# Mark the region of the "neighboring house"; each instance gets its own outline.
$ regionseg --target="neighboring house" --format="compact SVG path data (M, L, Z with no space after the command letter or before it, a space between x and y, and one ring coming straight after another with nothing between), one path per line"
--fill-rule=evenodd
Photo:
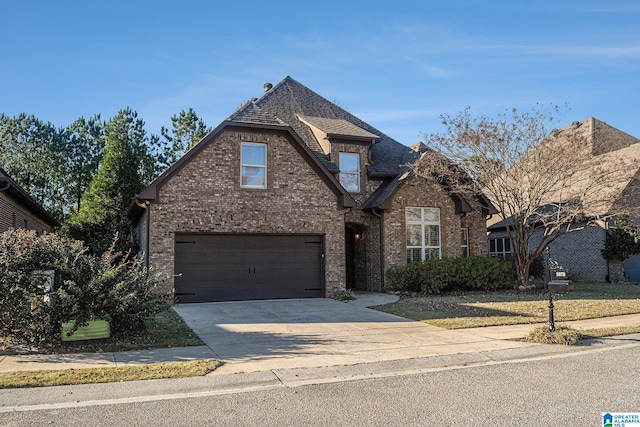
M428 149L422 144L409 147L401 144L291 78L287 77L276 85L266 84L263 97L246 102L137 196L129 216L136 221L141 250L152 267L171 276L168 285L174 287L177 302L189 302L284 298L331 297L346 289L383 291L385 271L391 267L429 258L486 255L486 217L491 207L485 198L466 200L452 194L434 180L417 177L408 167Z
M0 233L4 232L10 229L15 229L19 228L31 230L35 230L39 233L45 232L50 232L61 224L49 214L7 174L4 170L0 168Z
M549 246L550 258L569 272L573 280L598 282L611 281L617 282L626 279L636 282L640 281L640 256L631 257L623 264L619 262L608 262L601 256L601 251L604 247L607 231L613 224L613 219L598 221L592 221L590 225L562 236ZM600 166L612 161L629 160L640 159L640 140L617 129L595 118L589 118L579 122L575 122L566 129L578 129L587 135L586 147L567 147L567 154L582 149L587 149L594 158L602 158L602 162L596 162ZM507 236L505 221L494 215L488 222L488 250L490 256L510 258L513 248ZM633 178L612 182L608 189L622 202L631 208L640 208L640 194L638 190L638 173ZM601 214L607 214L610 207L600 206ZM539 237L534 234L532 247L539 242ZM583 224L577 223L574 227L581 228ZM542 229L535 232L540 234Z

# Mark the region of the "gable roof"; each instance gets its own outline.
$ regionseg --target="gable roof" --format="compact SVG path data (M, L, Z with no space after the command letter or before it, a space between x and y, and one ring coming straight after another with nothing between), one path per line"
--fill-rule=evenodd
M338 135L355 134L350 136L364 137L377 140L371 151L371 158L368 167L369 176L374 177L390 178L400 173L400 168L404 163L405 157L413 151L408 147L396 141L342 108L326 99L288 76L269 89L270 85L265 86L268 90L258 99L250 101L239 108L228 120L235 121L246 121L252 119L246 110L252 109L254 105L290 126L300 138L332 173L340 172L338 168L323 151L308 125L299 118L304 118L324 131Z
M377 135L370 132L343 119L333 119L320 117L298 116L301 121L306 124L314 127L320 130L326 134L327 138L334 138L373 142L378 142L381 138Z
M155 200L158 195L158 190L168 178L179 170L228 126L268 129L283 132L294 141L294 146L338 196L341 206L355 206L355 201L334 176L340 171L338 167L325 152L316 135L328 138L344 139L362 143L372 144L367 169L369 178L380 179L384 181L363 205L363 209L389 209L390 200L411 170L409 165L415 163L428 148L422 143L409 147L398 142L378 130L295 80L288 76L274 86L265 83L265 92L260 99L255 98L246 102L234 112L221 124L154 181L138 197L142 199ZM137 209L135 204L132 204L133 211Z
M0 168L0 192L5 192L8 194L30 212L52 227L57 227L61 224L52 216L34 199L19 185L8 175L4 169Z
M617 129L595 118L591 117L579 122L575 122L559 131L553 132L549 139L567 153L572 153L572 158L578 158L588 167L577 171L570 179L568 188L559 188L549 193L543 203L561 203L577 196L582 196L586 215L593 216L606 214L611 210L613 201L620 196L637 174L640 163L640 140ZM606 185L598 185L593 188L584 188L592 183L588 176L595 172L599 175L608 173ZM582 145L581 141L587 142L582 146L575 145ZM622 169L620 165L628 165Z
M593 117L577 121L564 128L553 131L544 143L558 144L555 149L571 154L572 159L580 159L587 167L579 170L567 179L568 185L564 185L548 193L539 208L543 213L577 197L581 198L583 214L591 218L611 214L617 205L628 207L635 204L635 208L640 207L640 194L637 187L640 175L640 140ZM488 230L493 231L504 229L513 223L513 216L506 219L493 218L496 222L489 225ZM599 175L607 174L607 183L594 185L588 177L595 173ZM545 145L541 144L533 150L544 149Z
M299 138L291 128L282 124L275 118L257 108L251 107L243 111L244 117L249 117L253 120L261 120L261 123L251 122L243 122L226 120L214 129L169 168L159 176L146 188L140 194L136 195L136 199L151 200L157 200L160 187L168 180L211 143L226 129L233 128L266 129L283 134L292 144L297 151L328 186L338 198L338 202L342 207L355 207L355 201L347 191L343 188L332 174L324 168L319 160ZM143 208L134 200L129 209L128 216L133 219L138 217L142 212Z

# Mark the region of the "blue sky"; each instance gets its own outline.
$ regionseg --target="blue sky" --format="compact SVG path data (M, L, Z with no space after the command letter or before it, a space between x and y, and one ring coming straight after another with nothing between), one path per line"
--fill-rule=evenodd
M80 117L101 113L103 120L112 116L120 109L130 105L146 121L148 131L155 133L181 110L193 107L209 126L216 126L246 100L261 95L264 82L276 83L288 75L408 146L420 140L423 132L440 130L440 114L454 114L470 105L473 113L493 116L508 108L529 109L537 103L569 104L569 110L558 117L562 126L592 115L640 139L640 2L632 1L427 1L254 1L232 2L210 1L11 1L0 2L3 17L0 36L4 42L0 56L0 111L11 116L24 112L63 127Z

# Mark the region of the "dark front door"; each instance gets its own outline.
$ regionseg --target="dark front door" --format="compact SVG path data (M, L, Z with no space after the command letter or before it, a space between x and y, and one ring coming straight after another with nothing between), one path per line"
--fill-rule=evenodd
M196 302L319 297L323 296L323 237L318 235L224 235L202 234L177 234L175 242L175 291L178 303Z
M346 285L347 289L355 289L355 281L356 247L355 230L349 227L345 227L345 250L346 258L345 263Z

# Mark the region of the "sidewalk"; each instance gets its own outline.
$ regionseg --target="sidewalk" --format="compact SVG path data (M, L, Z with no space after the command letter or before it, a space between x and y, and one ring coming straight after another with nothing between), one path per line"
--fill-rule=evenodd
M380 362L407 361L421 359L439 360L446 366L461 362L467 363L483 354L495 360L535 357L546 354L582 350L584 346L568 347L509 341L525 337L534 327L545 324L516 325L447 330L417 323L414 326L428 326L420 331L421 341L412 346L383 347L388 337L380 335L367 335L372 341L381 340L379 350L369 357L356 357L355 346L346 340L341 342L353 351L319 354L315 358L292 354L272 360L248 357L246 361L224 365L213 373L231 374L245 372L256 372L277 369L311 369ZM122 352L88 353L74 354L0 355L0 372L112 367L141 364L176 362L210 358L221 359L210 346L199 346ZM559 322L578 329L607 328L625 326L640 326L640 314L568 322ZM598 344L617 345L626 341L614 338L591 341L588 345ZM347 303L361 306L378 302L380 297L371 295L369 300L361 298L355 302ZM411 328L413 321L395 327ZM391 334L397 333L402 329L394 329ZM636 335L631 338L635 342L639 341Z
M499 340L509 340L523 338L527 336L531 330L539 326L549 325L547 323L540 323L536 324L510 325L459 329L455 330L465 332L487 338ZM556 326L563 325L579 330L625 327L640 327L640 314L625 315L601 318L562 322L556 322Z

